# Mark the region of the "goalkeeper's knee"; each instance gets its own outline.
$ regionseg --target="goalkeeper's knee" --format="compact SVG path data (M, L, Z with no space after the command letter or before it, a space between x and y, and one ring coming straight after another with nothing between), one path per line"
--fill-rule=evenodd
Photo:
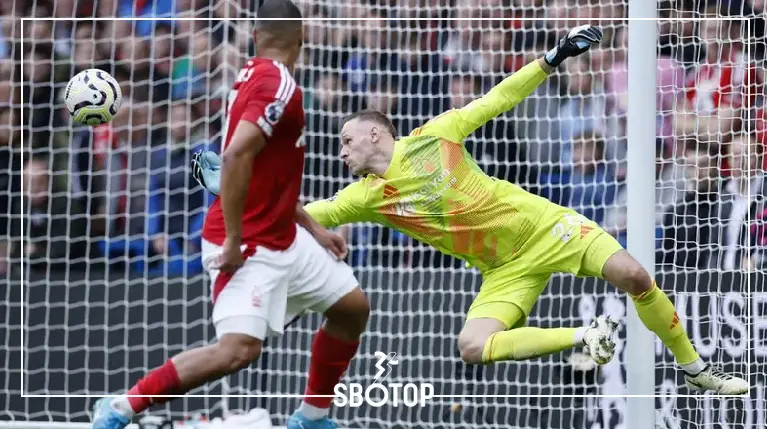
M465 339L462 341L463 337L459 337L458 346L459 351L462 361L468 364L481 364L484 347L487 339L485 337L484 341L475 339Z

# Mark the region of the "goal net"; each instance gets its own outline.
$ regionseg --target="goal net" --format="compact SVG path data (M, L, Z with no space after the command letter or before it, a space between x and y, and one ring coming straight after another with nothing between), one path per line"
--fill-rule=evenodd
M626 181L627 144L645 145L656 154L656 169L645 176L656 184L656 268L658 284L673 298L680 318L704 360L751 379L751 398L674 397L688 392L670 354L655 341L657 427L694 429L708 427L754 428L765 427L767 298L764 285L767 201L763 169L764 1L658 1L657 139L644 142L627 140L628 90L641 78L628 71L626 0L435 0L381 1L297 0L307 18L304 49L296 73L307 113L304 202L327 198L354 180L338 158L339 124L344 115L366 107L387 112L402 135L446 109L461 107L549 49L568 29L587 22L602 25L606 39L601 47L562 66L528 98L466 139L466 146L487 173L582 212L626 245L627 207L632 185ZM145 1L33 0L1 2L0 95L3 210L0 269L9 281L4 296L0 354L3 367L1 421L87 423L93 396L121 393L171 356L214 340L208 282L200 260L200 228L211 198L194 183L187 166L196 149L219 150L226 95L241 64L254 53L250 22L257 0L151 0ZM648 357L626 356L622 340L614 361L598 370L583 362L580 349L534 360L483 367L463 364L455 344L468 308L482 283L478 272L395 231L372 224L354 224L340 230L350 239L350 261L371 301L373 313L358 355L345 380L370 385L375 375L375 351L398 354L388 382L432 383L440 396L423 408L361 406L333 411L343 427L382 428L626 428L627 368ZM311 339L322 319L312 314L290 327L282 338L268 340L263 357L251 367L151 412L181 420L198 413L213 417L260 406L281 425L298 404L305 385ZM556 274L540 298L527 324L542 327L580 326L605 313L625 322L630 300L603 281ZM73 125L63 105L63 87L77 71L96 67L110 72L120 83L126 101L111 124L94 128ZM484 399L465 395L513 395ZM696 18L750 17L700 21ZM156 16L155 21L129 19Z

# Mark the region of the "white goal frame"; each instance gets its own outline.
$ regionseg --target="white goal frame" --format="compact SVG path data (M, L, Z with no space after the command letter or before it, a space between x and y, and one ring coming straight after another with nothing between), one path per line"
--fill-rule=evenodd
M628 51L629 71L635 75L641 75L646 78L634 80L628 88L628 179L629 194L628 203L628 250L651 274L655 275L654 236L655 183L644 179L643 173L654 168L655 159L653 149L646 142L655 139L655 105L657 58L657 2L645 0L629 0ZM655 368L654 335L642 325L632 307L628 312L627 355L632 357L631 365L626 365L628 391L637 393L628 395L586 394L554 395L435 395L436 398L507 397L628 397L628 429L649 429L655 426L655 398L665 397L682 398L701 398L706 395L692 394L661 395L655 392ZM24 262L21 258L21 389L23 398L94 397L98 394L68 395L27 394L25 390L26 366L24 274ZM72 423L0 422L0 429L25 429L34 427L41 429L87 429L87 425ZM152 21L160 19L151 17L111 18L26 18L21 18L22 44L25 21ZM233 395L171 395L175 397L191 396L227 398L238 397L301 398L303 394ZM745 320L751 320L752 285L749 275L753 269L749 267L745 277ZM746 21L745 34L750 34L750 21L744 17L722 18L663 18L669 21L699 21L703 20ZM750 381L752 364L750 353L746 353L747 365L746 376ZM752 323L746 323L747 344L752 344ZM747 37L744 43L749 60L751 51L751 41ZM167 18L163 20L209 20L206 18ZM343 20L340 18L305 18L305 20ZM23 80L24 54L22 49L21 74ZM255 18L237 18L232 21L251 20ZM542 20L542 18L522 18L526 20ZM129 429L136 429L138 425L130 425ZM25 123L22 109L21 124ZM22 84L21 99L25 95ZM22 132L22 154L24 145ZM746 220L751 221L750 212ZM746 150L752 150L749 143ZM22 169L25 161L22 155ZM24 235L24 221L21 226Z

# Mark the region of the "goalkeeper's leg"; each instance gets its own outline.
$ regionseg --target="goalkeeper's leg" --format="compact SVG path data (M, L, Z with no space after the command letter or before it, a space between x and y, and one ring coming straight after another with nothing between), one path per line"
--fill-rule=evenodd
M612 253L603 265L601 277L630 295L642 323L660 338L664 344L673 354L677 362L684 371L688 387L694 390L705 391L711 390L721 394L743 394L748 392L749 386L746 380L726 374L713 366L705 364L698 354L685 331L673 304L668 297L658 286L646 270L626 251L622 249ZM586 257L588 261L590 252L597 260L601 249L613 249L615 245L610 243L615 240L606 233L595 239Z
M589 326L574 328L550 328L520 327L506 330L506 323L492 317L471 319L467 322L459 336L458 345L462 360L471 364L487 364L504 361L522 361L557 353L576 347L587 345L598 351L598 363L603 364L608 362L612 357L615 347L612 338L618 324L605 317L600 317ZM505 313L512 319L524 320L524 313L516 305L504 302Z
M526 319L526 313L522 308L530 309L539 295L548 282L549 276L533 277L525 276L519 277L510 272L505 274L507 280L494 284L498 276L494 275L486 279L486 283L469 311L466 322L459 336L458 346L462 360L472 364L486 364L502 361L521 361L556 353L579 346L588 346L592 351L592 355L599 364L606 364L613 356L615 345L612 339L617 328L617 324L604 316L597 318L590 326L559 328L540 328L523 326Z

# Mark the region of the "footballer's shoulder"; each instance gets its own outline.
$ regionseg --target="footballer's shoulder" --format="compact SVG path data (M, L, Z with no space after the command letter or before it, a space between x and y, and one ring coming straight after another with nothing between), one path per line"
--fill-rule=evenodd
M379 181L383 181L384 179L380 177L373 174L369 174L356 181L348 186L363 187L371 187L376 185Z
M243 70L247 69L254 76L259 78L258 80L263 80L265 77L267 80L271 80L275 77L278 81L283 79L288 80L293 80L293 77L286 66L272 59L258 57L250 58L243 67Z

